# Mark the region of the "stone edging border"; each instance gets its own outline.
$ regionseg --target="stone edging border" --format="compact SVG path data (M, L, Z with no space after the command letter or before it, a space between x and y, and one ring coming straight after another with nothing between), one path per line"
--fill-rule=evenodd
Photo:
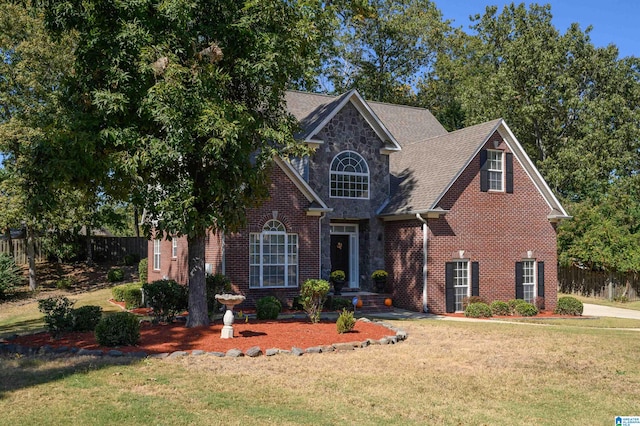
M172 359L188 356L200 356L204 355L235 358L244 357L272 356L280 354L287 354L298 356L306 354L353 350L357 348L363 348L373 345L384 345L400 343L408 338L407 333L403 330L383 321L375 321L375 323L385 327L396 334L384 337L378 340L368 339L364 341L358 341L311 347L305 349L296 347L287 350L276 348L269 348L264 351L258 346L251 347L244 352L238 349L231 349L226 352L207 352L202 350L180 351L150 355L143 351L135 352L123 352L115 349L104 351L62 346L64 347L54 348L48 345L35 348L9 343L0 342L0 355L6 355L16 354L24 356L31 356L54 355L114 357L112 358L125 357L129 358ZM366 318L361 318L357 321L373 322Z

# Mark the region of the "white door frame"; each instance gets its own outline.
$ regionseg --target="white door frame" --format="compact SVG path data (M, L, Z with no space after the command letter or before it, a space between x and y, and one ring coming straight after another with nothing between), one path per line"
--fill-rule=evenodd
M348 284L349 288L359 288L359 228L357 223L330 223L330 235L349 235L349 245L350 249L349 258L350 269L349 274L350 280Z

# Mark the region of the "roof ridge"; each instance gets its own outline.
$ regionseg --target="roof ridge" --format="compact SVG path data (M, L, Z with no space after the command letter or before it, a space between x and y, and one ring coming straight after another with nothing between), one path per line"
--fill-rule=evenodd
M504 121L503 118L499 118L480 123L452 131L445 134L439 135L434 136L423 139L405 144L405 146L411 146L423 143L431 140L450 136L454 136L458 133L464 131L468 131L480 126L487 125L491 123Z

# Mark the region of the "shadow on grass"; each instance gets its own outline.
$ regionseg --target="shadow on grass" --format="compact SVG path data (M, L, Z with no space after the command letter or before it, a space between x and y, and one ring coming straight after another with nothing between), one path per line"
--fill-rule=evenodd
M16 334L31 334L46 330L42 318L35 318L22 321L12 322L8 325L0 325L0 338L8 338Z
M43 384L59 381L77 374L84 374L117 365L130 365L140 363L140 359L126 357L118 358L100 358L80 356L64 357L24 357L17 355L5 355L0 357L0 400L5 399L7 393Z

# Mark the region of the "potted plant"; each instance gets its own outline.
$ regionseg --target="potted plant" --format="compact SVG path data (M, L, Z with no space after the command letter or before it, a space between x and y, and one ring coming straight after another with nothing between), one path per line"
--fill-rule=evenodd
M374 280L376 292L383 293L385 290L388 274L386 271L382 270L376 270L372 273L371 278Z
M334 288L334 295L341 295L341 291L344 286L345 282L345 276L346 278L344 271L340 270L335 270L330 273L330 279L333 284Z

